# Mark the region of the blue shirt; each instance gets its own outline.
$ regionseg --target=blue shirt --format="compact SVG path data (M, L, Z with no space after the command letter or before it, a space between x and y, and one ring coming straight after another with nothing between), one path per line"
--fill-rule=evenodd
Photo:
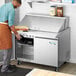
M0 7L0 22L4 22L8 20L8 25L10 26L14 25L15 12L15 10L12 3L8 3L4 4L4 5Z

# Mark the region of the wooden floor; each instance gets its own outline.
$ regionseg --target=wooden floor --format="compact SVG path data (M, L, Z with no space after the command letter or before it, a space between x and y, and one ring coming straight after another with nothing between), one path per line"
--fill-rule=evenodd
M17 65L17 64L17 61L12 61L11 63L16 65L19 66L17 67L26 68L32 69L35 68L43 69L53 71L56 70L52 67L42 65L30 63L25 63L23 62L19 65ZM64 64L59 68L59 72L70 74L76 75L76 64L70 63L66 63Z

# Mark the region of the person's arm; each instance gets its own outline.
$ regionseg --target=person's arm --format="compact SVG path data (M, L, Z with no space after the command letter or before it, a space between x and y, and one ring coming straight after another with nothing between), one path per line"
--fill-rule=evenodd
M13 25L11 26L10 27L10 28L14 33L16 35L19 33L17 32L14 25Z
M10 26L10 28L14 33L17 39L20 40L21 37L20 36L16 30L14 25Z
M10 28L14 33L17 39L20 40L21 37L20 36L17 32L14 25L15 12L14 10L10 10L12 11L9 11L8 20L8 24Z

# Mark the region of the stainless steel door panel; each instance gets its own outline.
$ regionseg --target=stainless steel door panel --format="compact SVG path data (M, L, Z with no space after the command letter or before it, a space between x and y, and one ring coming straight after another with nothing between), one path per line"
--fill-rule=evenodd
M47 39L39 38L35 38L34 41L34 45L35 43L34 48L34 61L37 63L47 65L54 66L58 66L58 41L56 40Z

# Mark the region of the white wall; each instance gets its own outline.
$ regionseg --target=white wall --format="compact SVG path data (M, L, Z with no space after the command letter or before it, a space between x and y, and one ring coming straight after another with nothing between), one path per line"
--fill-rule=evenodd
M69 25L71 28L71 55L70 62L76 63L76 42L75 44L76 40L76 5L66 5L65 11L65 15L66 15L70 17L70 21Z
M31 9L27 2L27 0L22 0L22 4L20 8L20 13L19 11L20 15L20 21L24 18L25 14L31 11Z
M2 6L5 2L5 0L0 0L0 6Z
M69 16L70 18L69 26L71 27L71 55L70 62L75 63L76 63L76 42L75 44L76 38L76 4L66 4L62 3L64 4L57 3L50 3L49 5L48 3L46 4L41 5L43 4L35 5L33 5L34 8L32 10L33 12L38 13L42 13L49 14L49 6L52 4L53 5L54 4L59 5L59 4L64 6L64 14L65 16ZM22 19L26 13L27 11L31 12L31 10L28 4L25 3L27 2L23 3L23 5L20 10L20 18Z

